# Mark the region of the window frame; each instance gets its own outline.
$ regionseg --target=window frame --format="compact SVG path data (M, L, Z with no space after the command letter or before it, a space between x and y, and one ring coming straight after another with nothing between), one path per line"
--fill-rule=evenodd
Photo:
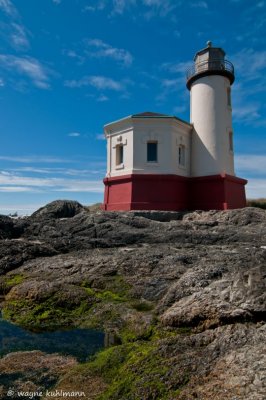
M179 167L184 168L186 168L186 146L183 144L179 144L178 147L178 163Z
M233 131L229 131L228 135L229 137L229 150L232 154L234 151L233 136Z
M148 143L147 144L146 148L147 146L146 152L147 150L146 157L147 163L158 163L158 141L156 140L150 140L146 142ZM149 159L149 145L156 145L156 149L155 154L156 155L155 159Z
M231 87L227 87L227 106L230 108L232 108L232 104L231 93Z
M123 144L119 144L117 145L116 146L116 167L121 166L124 162L124 148Z

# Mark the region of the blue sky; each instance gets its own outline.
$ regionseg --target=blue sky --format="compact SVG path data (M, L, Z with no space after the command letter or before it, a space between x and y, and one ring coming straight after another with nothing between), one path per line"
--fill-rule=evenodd
M211 40L214 46L223 47L229 60L235 64L236 80L232 89L235 159L236 172L238 176L248 179L247 194L249 198L266 197L266 32L266 0L108 0L0 0L0 213L18 212L26 215L50 201L61 198L74 199L86 205L102 201L103 195L102 179L105 174L106 148L102 133L104 124L131 114L146 111L152 111L175 115L189 122L189 94L185 85L185 69L191 65L195 52L205 46L207 40Z

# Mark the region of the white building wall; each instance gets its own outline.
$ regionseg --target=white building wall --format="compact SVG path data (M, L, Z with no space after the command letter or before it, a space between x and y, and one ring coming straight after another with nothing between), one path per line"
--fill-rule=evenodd
M229 132L232 131L232 111L227 99L227 89L231 88L228 78L216 75L212 75L197 79L192 85L190 94L191 98L191 114L190 121L194 126L194 131L192 135L191 172L191 176L202 176L226 173L230 175L234 175L233 153L229 147Z
M107 177L114 177L132 174L172 174L186 176L190 175L191 130L190 126L172 118L156 118L134 119L129 118L110 124L105 127L105 134L107 138ZM152 141L157 142L158 157L157 162L147 162L147 142ZM123 151L124 159L122 164L117 165L116 161L116 147L123 144ZM181 144L185 147L185 165L179 165L178 153L178 149Z
M171 149L171 127L169 120L153 118L154 119L136 120L134 123L134 173L141 174L166 174L171 173L171 157L169 157ZM147 162L147 144L149 141L153 141L157 142L157 148L158 162Z
M173 172L172 173L182 176L190 176L191 149L191 127L184 127L183 125L175 124L173 127L172 133L171 154L171 158L172 164L171 168ZM185 161L184 165L179 165L179 146L184 146L185 152Z
M152 119L142 120L134 122L134 157L133 162L134 166L133 173L140 174L174 174L184 176L189 176L190 170L190 145L191 127L187 125L185 126L174 119L164 119L154 118ZM147 143L150 141L154 141L158 143L158 162L147 162ZM180 143L184 145L186 149L186 163L184 167L178 165L178 147Z
M127 117L127 119L122 120L106 125L104 130L107 141L107 170L106 177L118 176L131 174L133 169L133 127L131 119ZM116 147L122 145L123 147L124 159L122 164L117 165L116 160Z

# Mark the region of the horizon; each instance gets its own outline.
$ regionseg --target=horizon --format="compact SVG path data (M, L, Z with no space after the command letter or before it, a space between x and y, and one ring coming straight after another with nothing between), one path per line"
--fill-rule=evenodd
M28 215L51 201L59 199L76 200L85 206L103 201L104 186L102 182L106 172L106 145L103 135L103 126L128 115L149 111L173 115L189 122L189 92L186 88L186 69L193 64L194 53L206 46L206 41L211 40L214 47L222 47L227 54L226 58L234 64L236 79L232 87L232 106L236 176L249 180L246 189L247 199L266 198L266 140L263 134L266 128L266 51L265 47L266 25L266 2L243 0L208 1L188 0L100 0L96 1L76 0L47 0L41 4L30 0L0 0L1 33L0 54L1 147L0 154L0 214L11 214Z

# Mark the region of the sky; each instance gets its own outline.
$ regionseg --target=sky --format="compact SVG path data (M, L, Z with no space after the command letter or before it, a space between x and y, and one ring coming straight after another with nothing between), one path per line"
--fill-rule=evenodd
M236 175L249 180L247 187L247 198L266 198L266 0L41 0L0 0L0 215L16 212L27 215L47 203L57 199L71 199L89 205L103 200L103 180L106 170L106 145L103 135L103 125L132 114L148 111L170 114L189 121L189 93L186 87L185 71L193 62L194 53L205 47L208 40L225 50L227 59L234 63L236 78L232 91L233 122Z

